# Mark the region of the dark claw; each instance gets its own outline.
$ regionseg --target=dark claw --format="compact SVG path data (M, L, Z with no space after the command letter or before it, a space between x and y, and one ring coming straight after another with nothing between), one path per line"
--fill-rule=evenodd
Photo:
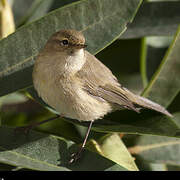
M81 148L78 152L71 154L71 160L70 158L69 164L73 164L72 163L77 161L81 156L82 149Z

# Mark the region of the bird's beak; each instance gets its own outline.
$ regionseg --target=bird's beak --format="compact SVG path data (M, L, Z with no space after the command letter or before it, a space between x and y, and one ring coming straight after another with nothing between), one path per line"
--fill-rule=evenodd
M75 44L74 47L78 48L76 49L86 48L88 46L84 44Z

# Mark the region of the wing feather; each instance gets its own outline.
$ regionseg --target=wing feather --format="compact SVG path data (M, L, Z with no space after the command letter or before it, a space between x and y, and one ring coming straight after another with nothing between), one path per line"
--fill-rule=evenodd
M137 112L139 112L139 108L136 108L132 101L126 96L125 91L124 91L122 86L119 84L117 79L116 78L109 69L92 55L89 52L85 51L86 61L86 62L81 70L77 72L76 76L77 76L82 83L85 91L94 96L100 97L109 102L110 103L114 104L119 105L120 108L124 107L125 108L131 109Z

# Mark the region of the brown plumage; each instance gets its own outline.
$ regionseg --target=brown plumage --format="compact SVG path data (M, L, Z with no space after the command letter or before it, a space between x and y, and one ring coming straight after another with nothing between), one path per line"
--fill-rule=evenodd
M33 72L33 82L35 88L44 101L66 117L76 119L82 121L91 121L102 118L106 114L114 110L125 108L139 112L141 108L148 108L162 113L168 116L172 116L167 110L158 104L147 99L134 94L120 85L118 81L111 71L94 56L84 49L85 45L85 39L81 32L73 30L61 30L53 35L48 41L36 60Z
M81 70L76 73L76 75L82 83L83 84L86 91L94 96L97 96L102 98L112 104L112 105L115 104L121 106L118 108L125 108L133 110L137 112L139 112L140 108L148 108L162 113L166 115L171 117L172 115L164 108L156 103L153 102L143 97L134 94L127 89L123 87L120 84L117 79L108 68L92 55L88 52L87 51L85 52L86 58L86 62Z

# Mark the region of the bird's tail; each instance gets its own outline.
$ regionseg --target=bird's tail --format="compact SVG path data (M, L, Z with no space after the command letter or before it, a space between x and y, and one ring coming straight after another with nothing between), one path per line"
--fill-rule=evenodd
M149 99L139 96L137 96L136 101L135 103L143 107L157 111L170 117L173 117L172 114L169 113L165 108L158 104L149 100Z
M134 104L137 104L138 106L154 110L161 113L166 115L170 117L173 117L172 114L169 113L165 108L158 104L146 98L136 95L135 95L128 90L126 88L126 91L128 91L129 96L128 96Z

